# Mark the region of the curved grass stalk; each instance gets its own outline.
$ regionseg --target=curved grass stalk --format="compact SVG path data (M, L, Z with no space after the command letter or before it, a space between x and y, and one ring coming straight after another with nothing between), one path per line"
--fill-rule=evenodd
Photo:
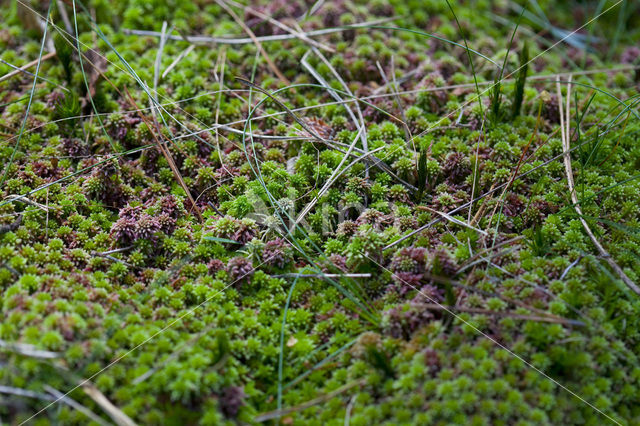
M570 92L571 84L568 85L566 112L566 120L563 116L562 98L560 81L558 78L557 85L557 90L559 102L561 126L562 131L563 153L564 163L571 200L576 205L574 207L587 234L600 254L626 285L634 292L640 296L640 287L632 281L620 267L597 239L590 228L590 227L582 215L582 211L579 204L575 187L571 162L570 151ZM571 77L569 77L569 84L571 81ZM566 121L566 131L564 128Z
M326 280L358 307L362 316L374 324L378 324L378 319L372 312L368 304L358 297L357 284L348 280L349 288L346 288L330 278ZM287 235L291 240L289 241L305 258L310 265L313 265L317 273L323 273L314 260L309 256L298 242L294 234L294 230L301 233L308 240L307 232L298 224L294 224L290 229L281 215L282 212L292 224L295 219L289 213L280 208L276 208L275 213L287 231ZM252 116L259 107L268 99L265 97L250 110L245 125L245 133L242 140L243 145L243 149L247 155L247 135L252 147L255 159L255 146L252 139L251 122ZM274 94L284 90L290 89L290 87L279 89L272 94L261 88L248 80L239 78L239 80L263 93L273 100L293 115L294 119L302 126L308 128L305 123L288 109L284 104L274 97ZM256 178L262 186L269 200L274 207L279 206L278 202L272 195L263 179L259 164L255 165L249 162ZM312 242L313 248L322 255L323 251ZM308 129L311 134L315 133L312 129ZM320 136L316 134L316 136L322 140ZM249 100L251 100L251 94Z
M94 113L98 121L103 132L107 138L111 147L114 152L118 151L111 137L107 131L95 105L91 92L84 68L84 64L82 58L85 54L81 51L79 43L79 39L75 36L76 43L76 47L84 83L87 91L87 96L90 102ZM72 0L72 5L75 33L78 34L77 17L76 13L75 0ZM97 65L90 62L93 67L97 70Z
M284 345L285 326L292 295L299 278L297 276L294 280L288 293L284 310L283 315L280 333L280 348L278 362L278 372L277 407L279 411L282 406L282 391L283 371Z
M27 120L28 119L35 91L43 55L44 48L47 38L47 33L49 21L51 15L53 0L50 0L44 27L43 35L40 47L38 60L31 90L30 89L29 100L26 109L24 118L22 122L16 143L14 147L8 163L5 167L1 178L0 179L0 188L4 183L19 147L25 128Z

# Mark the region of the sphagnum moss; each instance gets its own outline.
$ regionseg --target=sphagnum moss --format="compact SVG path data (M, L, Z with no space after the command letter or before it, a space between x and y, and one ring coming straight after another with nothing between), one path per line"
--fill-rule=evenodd
M72 6L56 3L48 28L57 56L43 60L22 136L18 136L33 82L32 67L0 81L0 157L5 177L0 192L0 280L1 291L0 418L19 424L37 413L36 423L86 424L86 415L66 404L39 412L51 398L50 387L65 394L86 377L124 414L138 424L233 424L273 418L289 424L601 424L610 420L630 425L640 421L639 302L597 253L573 208L561 159L560 110L553 73L573 73L569 130L576 191L585 220L626 275L636 282L640 275L637 122L638 5L616 6L584 28L592 34L588 49L581 32L560 40L571 29L581 27L599 12L590 5L543 1L523 14L502 72L487 59L502 64L521 9L483 1L451 5L438 1L358 0L354 2L253 2L246 9L225 0L259 39L269 57L293 84L289 88L274 75L252 41L191 47L180 35L205 34L237 41L248 37L221 5L192 2L75 2L82 67L75 42L65 30L63 6L74 27ZM13 3L0 27L1 59L18 67L38 58L42 33L28 21L47 12L34 3L19 8ZM361 28L338 28L313 39L336 51L304 58L346 101L340 104L300 63L312 46L260 17L260 12L288 26L295 17L304 31L371 22ZM156 103L150 97L162 21L174 29L163 49ZM108 421L109 413L78 388L67 396ZM337 170L362 155L322 195L305 216L297 218ZM97 52L106 58L106 68L97 73L86 60ZM266 97L235 79L244 77L274 96ZM540 370L579 396L581 401L540 374ZM195 198L195 207L177 179L178 174ZM361 131L375 156L367 159ZM490 92L496 75L502 75L498 91ZM164 143L175 166L157 148ZM358 100L347 99L341 79ZM496 24L497 15L507 18L513 25ZM531 364L526 365L505 350L505 346ZM540 12L553 22L541 28ZM14 69L1 62L2 76Z

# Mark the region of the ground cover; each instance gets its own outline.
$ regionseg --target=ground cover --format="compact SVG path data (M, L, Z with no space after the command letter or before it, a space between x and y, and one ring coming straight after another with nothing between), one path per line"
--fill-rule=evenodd
M639 11L637 2L384 0L280 1L241 3L231 1L15 1L6 3L0 23L0 420L9 424L451 424L637 424L640 420L640 278Z

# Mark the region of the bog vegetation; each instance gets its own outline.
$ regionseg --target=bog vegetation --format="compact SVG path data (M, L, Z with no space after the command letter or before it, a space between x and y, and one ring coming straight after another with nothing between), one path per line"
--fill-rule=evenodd
M239 2L232 0L4 0L0 28L0 424L346 424L432 424L441 425L638 424L640 420L640 115L640 5L633 1L286 0Z

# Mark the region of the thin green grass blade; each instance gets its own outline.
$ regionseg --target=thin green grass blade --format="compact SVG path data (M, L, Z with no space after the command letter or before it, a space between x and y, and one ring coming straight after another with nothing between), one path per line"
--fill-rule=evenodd
M2 176L0 179L0 186L2 188L19 147L29 115L36 88L39 73L45 44L47 37L47 32L53 4L53 0L50 0L49 3L44 30L39 52L38 60L31 90L30 89L29 100L26 109L24 118L21 125L16 143L14 147L8 163L4 168Z

